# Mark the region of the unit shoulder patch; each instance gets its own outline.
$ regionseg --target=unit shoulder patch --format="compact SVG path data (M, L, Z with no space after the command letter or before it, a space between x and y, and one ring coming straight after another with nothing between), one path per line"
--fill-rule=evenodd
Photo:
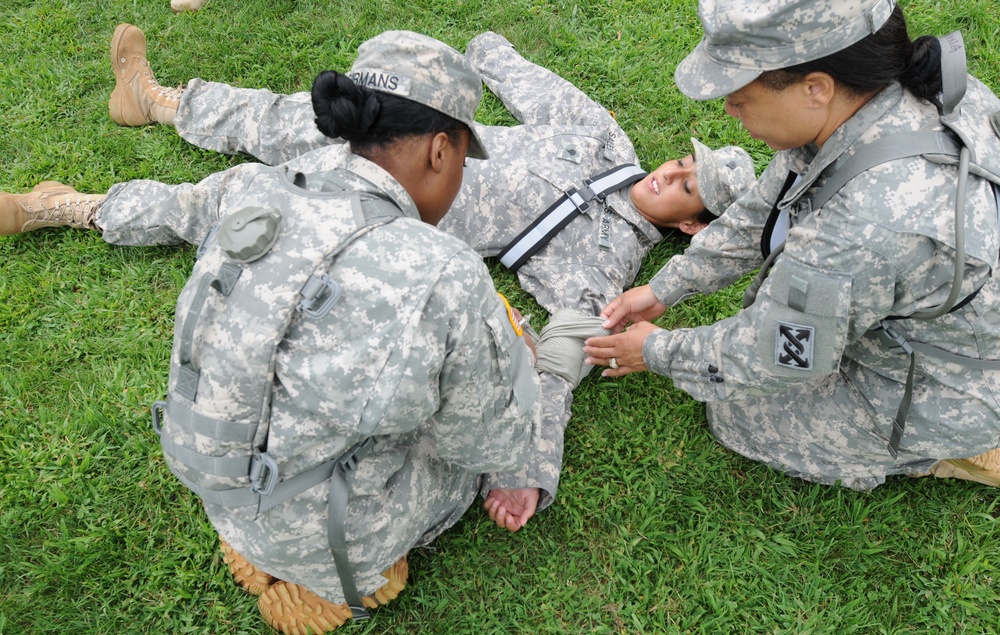
M776 325L775 342L775 365L800 370L812 370L814 357L815 327L779 321Z

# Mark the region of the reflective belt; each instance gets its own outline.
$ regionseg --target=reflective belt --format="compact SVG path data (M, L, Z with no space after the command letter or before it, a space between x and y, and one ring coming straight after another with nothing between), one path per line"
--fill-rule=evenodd
M645 177L647 173L636 165L627 164L618 166L585 181L582 189L572 189L561 197L547 209L500 252L498 256L502 264L514 272L543 247L574 218L589 207L590 201L595 199L603 200L606 195L632 184Z

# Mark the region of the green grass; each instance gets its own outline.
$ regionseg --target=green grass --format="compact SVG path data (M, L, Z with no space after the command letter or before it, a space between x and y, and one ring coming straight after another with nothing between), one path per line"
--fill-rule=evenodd
M412 553L410 584L401 597L347 633L971 633L1000 633L997 572L1000 554L996 490L968 483L896 478L866 495L793 480L730 453L711 440L702 407L660 377L643 373L615 381L592 376L577 389L558 501L516 535L497 530L477 506L430 551ZM217 551L214 533L195 499L167 472L149 422L148 405L165 390L174 300L193 263L193 249L110 248L95 234L57 228L0 241L0 634L73 633L271 633L257 613L255 600L233 585ZM529 58L557 70L615 112L648 166L688 152L690 135L714 146L735 142L749 148L762 169L770 154L723 114L719 102L698 103L683 98L672 83L672 69L699 37L695 0L503 0L214 0L199 14L173 15L166 0L3 0L0 17L0 190L24 191L42 179L60 179L84 191L103 192L116 182L143 177L172 182L195 180L241 161L190 148L168 128L120 129L107 119L106 100L113 85L106 50L116 23L128 20L146 29L153 67L163 84L177 84L196 76L285 92L306 89L319 69L348 69L358 43L388 28L420 29L460 48L481 29L501 31ZM1000 90L1000 11L993 0L906 0L914 34L964 30L973 72ZM714 297L697 299L666 314L664 325L704 325L737 310L740 287ZM540 321L545 317L505 271L493 269L499 285ZM645 280L683 245L667 241L651 252L640 275ZM490 124L512 121L494 99L486 99L479 117Z

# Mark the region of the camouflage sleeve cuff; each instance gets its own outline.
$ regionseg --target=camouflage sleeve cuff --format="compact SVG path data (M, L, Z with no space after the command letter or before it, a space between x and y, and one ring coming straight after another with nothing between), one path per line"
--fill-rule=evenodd
M471 40L466 48L466 56L475 67L476 60L489 50L503 46L513 49L514 47L512 43L501 35L488 31L478 35Z
M644 361L648 369L657 374L665 376L669 376L670 368L670 360L668 356L664 354L669 348L673 335L672 331L664 329L658 329L649 334L643 342L642 351Z
M658 300L668 308L672 307L686 299L698 294L698 291L675 285L681 280L673 272L669 262L650 280L649 285L651 290Z

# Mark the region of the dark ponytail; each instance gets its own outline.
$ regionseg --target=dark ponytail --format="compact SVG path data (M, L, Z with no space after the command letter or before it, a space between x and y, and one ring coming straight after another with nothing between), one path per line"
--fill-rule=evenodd
M765 72L759 77L763 84L775 90L782 90L812 72L824 72L849 91L860 96L875 94L894 81L919 98L932 102L940 108L938 94L942 88L940 69L941 50L938 40L931 36L923 36L914 41L910 41L904 14L897 4L887 21L879 30L847 48L820 59L778 70Z
M359 86L348 77L332 71L323 71L314 80L311 95L316 125L324 135L333 138L342 138L352 143L358 142L367 138L372 126L379 114L381 106L374 92Z
M382 149L402 138L430 133L445 132L458 144L462 131L469 129L465 124L436 110L402 97L373 90L356 83L348 76L332 71L323 71L314 79L311 97L317 127L325 136L349 141L353 152L365 156Z
M942 55L940 40L932 36L922 36L913 42L911 58L901 73L899 79L900 83L908 90L916 96L934 103L940 110L942 106L938 96L942 89L941 63Z

